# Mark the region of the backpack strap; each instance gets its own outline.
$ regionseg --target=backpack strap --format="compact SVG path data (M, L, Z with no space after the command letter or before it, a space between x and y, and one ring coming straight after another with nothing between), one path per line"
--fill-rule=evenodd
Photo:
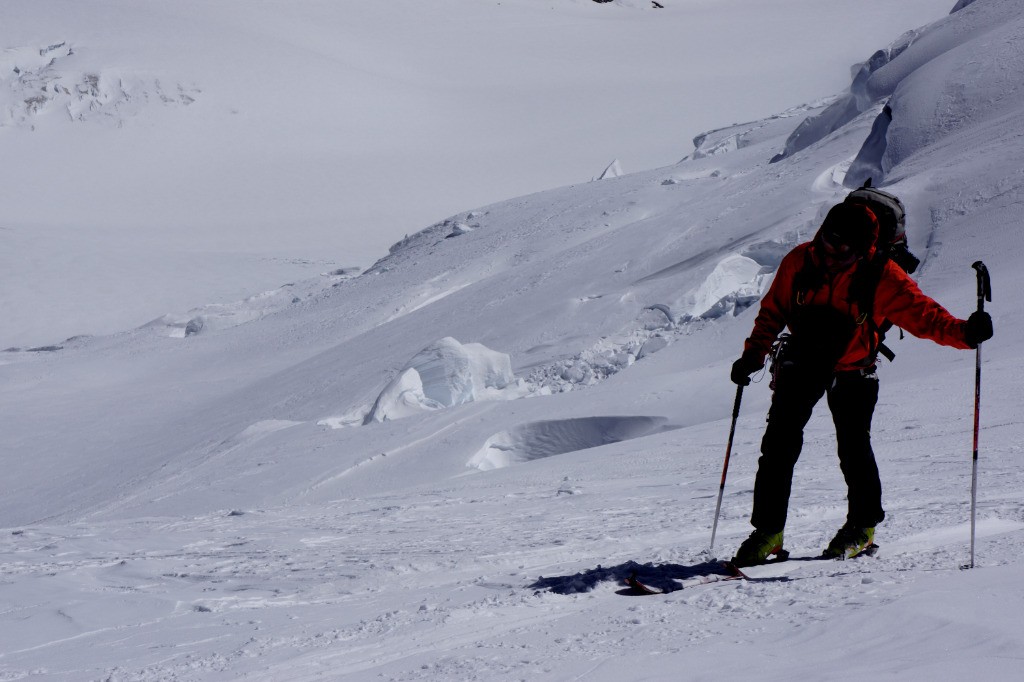
M807 293L821 287L826 281L824 270L820 266L816 265L811 255L811 249L807 249L804 255L804 261L800 269L794 276L792 289L793 295L793 309L796 310L798 306L804 305Z
M884 268L890 259L887 254L877 251L870 259L862 261L858 266L851 283L848 300L856 305L859 313L854 323L868 325L871 342L868 356L873 363L876 354L880 354L891 362L895 359L895 353L883 343L886 332L894 325L888 320L884 320L881 325L875 323L873 314L875 297ZM794 311L804 304L808 292L820 288L826 282L826 276L823 268L815 263L808 249L801 269L795 274L793 282L792 303Z
M893 323L887 319L877 328L876 332L878 336L877 352L886 358L889 362L893 362L896 356L895 352L890 349L884 342L887 331L892 328Z
M858 324L863 323L869 325L871 344L869 357L874 358L877 353L882 355L892 362L895 357L895 353L883 343L886 331L894 325L888 320L884 320L881 326L875 323L873 314L876 292L881 279L882 273L889 259L888 255L877 251L871 258L859 264L854 280L851 284L849 301L856 303L859 311Z

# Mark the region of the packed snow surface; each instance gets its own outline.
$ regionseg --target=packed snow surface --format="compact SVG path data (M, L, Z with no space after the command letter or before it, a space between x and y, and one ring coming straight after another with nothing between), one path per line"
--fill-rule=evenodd
M710 45L706 31L678 31L683 4L654 10L647 2L448 2L423 15L417 3L295 3L295 11L233 3L7 3L17 50L2 57L25 89L45 80L47 98L34 113L16 108L0 139L19 162L1 171L13 199L3 252L5 281L19 282L41 253L67 269L58 293L4 288L50 314L74 308L72 290L99 283L74 247L122 245L115 256L142 275L164 247L182 255L177 272L209 296L100 335L45 339L0 354L0 680L460 680L1015 679L1024 661L1024 479L1021 413L1024 178L1023 12L1017 0L977 0L900 26L862 51L839 85L776 103L773 78L759 77L766 112L710 122L660 167L636 174L630 137L582 173L588 181L619 158L624 173L511 199L471 202L403 231L381 259L356 269L323 242L311 272L221 297L249 277L238 253L277 253L283 236L250 236L215 197L224 194L273 224L289 211L310 226L346 202L331 173L344 138L313 144L304 131L338 115L337 132L380 111L354 104L341 116L325 62L345 63L370 91L408 97L396 118L445 91L452 113L497 91L507 124L524 114L515 88L462 89L441 63L497 73L496 63L470 56L501 32L489 21L506 8L519 45L545 44L555 27L603 26L608 39L588 56L622 58L620 77L637 68L625 37L674 31L677 42ZM812 561L845 518L846 501L829 413L819 405L806 430L785 535L793 560L751 571L751 579L699 584L746 538L758 449L771 394L764 374L743 391L715 545L708 546L736 390L727 377L782 255L811 236L854 172L871 166L907 206L910 248L923 261L914 278L959 318L978 307L974 262L982 259L992 274L995 337L976 354L889 333L897 359L880 367L881 393L872 430L888 515L876 532L879 554L845 562ZM388 170L392 204L413 206L431 178L446 177L476 140L526 151L522 139L461 121L467 135L430 174L413 173L395 159L420 128L387 148L359 147L354 168ZM426 49L408 73L366 33L335 41L343 6L361 20L396 6L394 37L463 47L458 60ZM720 43L709 62L648 62L650 80L634 90L663 89L669 70L696 73L709 84L681 93L714 114L717 91L732 83L733 53ZM858 21L841 3L778 0L758 24L812 38L826 22L848 28ZM523 67L503 74L533 92L576 81L544 76L541 48L520 51ZM982 368L974 569L960 570L969 560L976 359ZM829 45L806 51L785 69L758 55L780 88L835 56ZM677 143L652 121L685 114L679 101L633 100L667 151ZM737 23L754 15L739 3L694 1L688 11ZM633 572L665 594L625 597L622 581ZM107 289L109 308L146 291L146 283ZM258 113L265 97L294 112L289 125ZM116 151L157 168L107 165ZM296 174L271 195L272 166ZM95 190L105 182L123 183L120 203ZM249 69L198 69L214 56ZM605 142L581 115L581 138ZM224 153L223 162L200 163L202 148ZM195 50L161 40L181 30ZM238 278L221 289L199 273ZM267 143L241 154L257 129Z

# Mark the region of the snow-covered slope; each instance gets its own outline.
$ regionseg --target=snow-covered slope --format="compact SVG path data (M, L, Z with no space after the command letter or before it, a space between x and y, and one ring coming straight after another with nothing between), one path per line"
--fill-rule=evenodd
M1020 236L1024 187L1024 92L1018 92L1024 16L1014 0L978 0L916 34L892 60L873 71L863 92L883 93L843 125L773 162L801 123L829 111L830 99L700 135L697 148L677 165L534 194L460 213L407 237L365 273L339 272L117 335L70 340L59 351L0 354L3 470L0 500L0 673L14 679L34 674L59 679L630 679L815 678L960 679L969 675L1012 678L1024 637L1019 618L1024 530L1018 386L1022 378ZM889 516L878 531L879 557L840 564L795 562L775 579L694 587L633 602L617 596L618 580L639 564L661 582L693 574L713 558L707 547L733 397L727 371L752 323L757 299L785 251L812 233L828 207L845 194L846 170L869 145L888 185L908 203L911 247L924 261L916 276L925 290L963 317L976 307L973 262L983 258L993 274L995 339L984 346L978 569L956 571L967 558L974 355L910 338L893 342L898 361L881 369L883 389L873 428ZM820 410L809 425L794 490L787 541L795 556L816 554L842 520L846 504L827 412ZM764 379L745 392L715 553L725 557L745 537L756 458L769 392ZM871 132L886 101L893 116L880 145Z
M618 158L627 172L662 166L681 159L693 134L724 122L754 119L842 88L847 67L906 28L945 14L949 0L865 0L854 13L843 0L708 0L665 3L661 10L646 2L597 4L588 0L367 0L254 3L249 0L169 0L141 3L112 0L4 0L0 40L0 182L4 196L0 227L0 348L45 346L75 335L112 333L210 302L224 302L343 267L369 267L395 241L450 213L517 195L588 180Z

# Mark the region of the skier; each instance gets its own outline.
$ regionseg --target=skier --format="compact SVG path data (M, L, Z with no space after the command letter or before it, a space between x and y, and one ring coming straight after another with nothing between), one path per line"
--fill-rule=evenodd
M879 475L870 441L870 426L878 395L876 368L880 327L886 319L916 336L959 349L975 348L994 334L990 315L976 311L964 322L923 293L911 278L891 260L874 256L879 227L875 214L864 205L845 202L832 207L812 241L798 245L784 258L764 299L741 357L732 365L731 380L741 386L749 385L751 374L763 368L766 356L775 344L773 395L756 475L751 523L755 529L739 548L732 562L740 567L761 563L781 551L793 473L803 442L803 430L817 401L825 394L836 429L840 465L848 487L848 512L846 521L822 554L836 559L855 556L873 544L875 526L884 519ZM792 336L778 336L788 326Z

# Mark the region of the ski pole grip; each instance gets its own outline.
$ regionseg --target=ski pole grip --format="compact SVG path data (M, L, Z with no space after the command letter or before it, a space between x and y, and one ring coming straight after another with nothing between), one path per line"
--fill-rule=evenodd
M733 421L737 419L739 414L743 391L744 386L738 384L734 402L732 414Z
M981 260L975 262L972 266L977 272L977 283L978 311L984 311L984 301L992 302L992 297L990 276L987 268Z

